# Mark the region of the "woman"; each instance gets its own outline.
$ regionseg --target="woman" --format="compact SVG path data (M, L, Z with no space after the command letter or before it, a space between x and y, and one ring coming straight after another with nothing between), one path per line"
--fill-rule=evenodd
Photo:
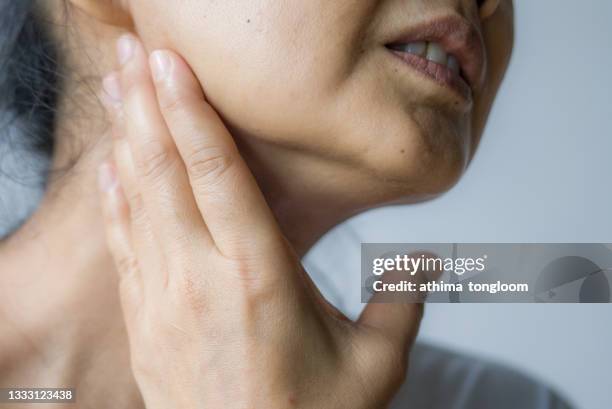
M42 202L34 214L0 244L1 315L0 386L75 386L80 407L159 407L259 407L366 408L387 406L400 386L422 312L420 305L370 303L356 323L348 320L320 296L301 267L299 259L331 227L366 208L427 200L447 190L460 178L476 147L512 49L512 5L510 0L244 1L83 0L35 2L35 15L24 12L27 3L5 1L7 26L16 27L23 15L26 25L4 51L7 62L5 84L16 114L37 113L42 119L36 146L47 147L53 137L52 168ZM44 45L46 53L26 66L24 58ZM25 88L32 78L43 79L34 90ZM105 92L97 92L102 76Z

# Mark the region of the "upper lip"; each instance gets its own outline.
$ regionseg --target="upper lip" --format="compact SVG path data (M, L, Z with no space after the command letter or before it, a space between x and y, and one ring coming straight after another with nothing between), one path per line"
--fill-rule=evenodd
M480 88L486 74L485 47L481 32L469 20L454 14L432 19L410 27L404 31L388 44L399 44L423 41L428 42L436 42L442 46L447 53L456 57L460 64L462 73L473 90Z

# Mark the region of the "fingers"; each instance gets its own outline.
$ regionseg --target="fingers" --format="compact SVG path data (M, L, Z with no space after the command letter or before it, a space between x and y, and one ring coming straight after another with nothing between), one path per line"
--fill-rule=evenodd
M140 303L142 296L142 284L139 267L131 243L129 218L130 214L129 208L118 180L115 167L109 163L105 163L99 167L98 179L107 241L109 248L119 274L122 299L126 315L132 316L134 311Z
M424 304L427 294L419 290L414 292L401 293L392 293L385 291L375 293L359 318L359 324L369 328L374 328L384 335L399 350L405 350L411 346L415 339L423 316ZM400 271L387 271L383 277L383 282L397 284L408 281L414 284L417 289L420 284L437 279L443 271L420 269L415 275ZM415 252L410 254L410 257L418 258L422 256L435 259L440 257L428 252Z
M145 210L149 217L152 227L160 245L169 256L167 261L182 260L178 255L184 256L185 249L196 240L200 245L208 236L207 229L197 207L189 182L186 170L159 109L145 50L139 41L130 34L119 39L118 48L119 59L121 63L120 77L125 138L132 157L138 191L141 195Z
M384 335L387 340L399 350L405 350L411 346L416 338L423 315L424 307L422 303L378 303L374 296L364 310L359 319L359 324L370 328L374 328Z
M145 210L139 185L135 172L132 156L128 141L125 137L125 118L123 107L120 76L119 72L113 72L106 77L103 82L104 91L101 96L108 113L112 124L111 134L113 138L113 154L115 167L122 191L129 207L129 224L132 247L140 263L141 273L150 273L158 270L164 263L159 247L156 242L148 215ZM153 280L145 280L145 288L152 289L155 287L149 285Z
M364 352L363 356L370 358L364 360L365 365L361 368L365 373L374 374L378 377L385 377L393 384L397 386L403 382L406 376L409 357L409 353L416 339L424 311L424 304L416 297L394 297L382 292L377 292L370 300L358 320L358 340L362 341L355 344L365 346L365 350L374 352L369 354ZM382 280L386 283L400 283L402 278L406 278L404 274L397 274L386 272Z
M232 137L215 111L206 101L198 81L184 60L173 52L161 50L153 53L150 60L159 103L163 116L186 167L197 204L215 243L221 253L229 257L242 257L246 255L260 255L279 243L279 228L251 172L240 155Z
M260 268L278 262L280 251L284 257L291 254L272 213L247 165L240 155L232 137L217 114L205 99L200 84L184 61L171 51L157 51L148 58L145 49L136 37L127 34L118 42L119 71L105 80L106 85L117 81L115 96L118 101L108 104L115 113L114 156L131 212L132 243L144 275L153 277L143 277L145 290L157 276L163 276L163 284L169 284L168 271L190 271L201 259L202 251L217 249L219 254L242 264L235 264L241 277L253 270L258 270L258 278L284 276L281 268Z

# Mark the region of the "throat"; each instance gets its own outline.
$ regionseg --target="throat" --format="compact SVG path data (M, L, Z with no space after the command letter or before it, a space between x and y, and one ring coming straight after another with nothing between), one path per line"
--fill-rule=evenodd
M0 342L0 387L52 387L75 388L80 407L92 407L139 408L140 397L131 373L129 358L129 348L119 301L116 274L105 245L95 190L95 175L93 171L77 183L76 178L64 185L61 190L49 190L35 214L11 236L0 243Z

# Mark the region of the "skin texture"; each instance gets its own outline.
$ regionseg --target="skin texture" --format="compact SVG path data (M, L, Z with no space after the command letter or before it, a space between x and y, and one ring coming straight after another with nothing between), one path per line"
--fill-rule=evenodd
M206 84L207 97L227 125L270 203L285 232L300 252L306 251L321 233L357 212L391 203L410 203L434 198L454 185L462 174L475 151L494 97L507 66L512 44L512 5L510 1L487 0L479 7L475 0L376 0L308 1L217 1L183 0L179 7L162 0L136 0L112 2L105 14L100 1L76 0L74 4L106 21L115 21L139 36L148 52L159 48L172 49L186 60L201 84ZM473 91L473 103L464 103L455 95L397 60L384 46L399 39L406 29L430 20L450 15L460 16L478 32L486 47L486 75ZM303 209L297 218L303 222L295 227L296 208ZM329 203L325 211L316 211L320 202ZM302 230L312 225L312 231L307 234L291 230Z
M114 165L105 164L101 166L100 179L109 245L120 275L120 287L131 349L133 371L148 408L187 407L262 408L375 408L387 405L404 378L409 348L414 340L422 314L422 305L370 303L357 323L353 323L325 301L312 284L282 232L225 125L204 98L199 85L186 63L175 53L160 50L151 57L155 86L147 65L146 53L136 38L129 36L120 39L121 69L105 79L115 130ZM159 195L160 186L172 186L165 195Z
M44 2L67 66L57 122L54 167L71 171L52 174L45 198L36 213L19 231L0 244L0 387L15 385L70 385L79 389L80 407L142 407L142 399L131 372L129 349L118 296L115 264L110 255L96 187L96 168L116 150L108 124L109 116L91 96L100 86L100 78L118 66L114 43L121 34L132 31L142 42L144 56L156 49L171 49L195 77L191 92L206 90L207 114L195 110L185 120L196 134L210 125L212 111L216 130L204 136L224 135L235 142L242 170L257 182L258 191L237 183L219 195L260 191L258 200L233 201L245 214L256 203L275 219L250 218L270 235L270 246L259 259L245 257L254 263L277 260L272 268L252 269L284 276L275 311L292 311L299 326L266 326L275 320L248 320L226 305L217 304L212 322L238 322L237 345L263 346L249 338L253 331L279 339L309 327L311 355L323 372L349 368L355 379L377 371L367 364L379 356L380 381L369 383L371 395L354 404L363 407L389 397L402 376L388 369L411 342L420 315L412 309L404 310L403 349L377 331L371 337L335 316L308 286L295 281L303 272L296 261L331 227L357 212L384 204L413 202L435 197L456 183L473 153L508 62L512 41L512 3L489 0L479 10L475 1L444 0L428 1L208 1L184 0L178 5L160 0L76 0L66 8L60 1ZM473 106L455 105L456 96L409 69L397 68L382 47L396 31L426 18L456 12L480 28L487 51L488 74L474 94ZM164 309L145 302L147 314L163 311L167 322L188 325L188 334L203 330L201 305L193 300L206 299L201 281L210 276L234 276L236 266L216 259L214 271L198 270L203 260L192 258L197 251L188 246L174 255L197 278L184 297L163 298ZM305 407L313 404L307 389L291 388L312 375L312 369L299 372L305 377L267 385L280 400L266 403L251 395L246 371L262 368L247 359L244 373L224 372L229 386L242 389L244 401L274 405L296 400ZM165 210L191 227L208 220L201 212L187 212L176 197L197 199L198 193L171 183L158 184L155 197L141 201L149 207L158 199L167 199ZM137 375L144 394L154 400L175 399L174 391L153 391L157 371L169 370L170 350L148 372L152 381ZM299 359L303 338L293 338L282 355L299 368L312 361ZM148 267L139 266L142 276L159 277L163 272L185 277L180 267L158 271L151 255ZM140 173L121 171L126 153L117 160L122 187L127 192ZM158 355L155 346L132 339L132 348L149 357ZM218 219L228 234L239 234L232 215ZM156 119L149 112L134 110L130 118L145 123ZM191 356L211 347L185 338ZM196 244L202 232L178 232L183 241ZM187 394L190 400L219 399L223 396ZM164 236L155 244L168 251L172 235ZM269 369L287 375L282 363L272 362ZM161 331L156 338L170 347L169 334ZM184 368L177 364L175 373L190 379ZM135 104L141 108L154 99L149 96ZM348 352L338 353L338 345L352 345ZM248 300L249 293L238 292L239 300ZM143 190L148 186L141 181L133 185ZM143 328L131 327L131 334L138 334ZM125 131L124 140L138 133ZM220 293L233 287L224 282ZM172 141L181 135L168 131ZM186 170L190 161L180 157ZM254 251L246 245L239 253Z
M185 1L177 8L162 0L141 2L135 0L130 8L138 33L148 48L170 48L183 56L207 91L208 98L227 123L240 144L248 146L248 162L262 164L262 169L254 169L265 186L268 175L282 171L297 175L308 174L321 185L319 189L350 200L351 209L343 209L347 214L356 208L368 208L390 202L430 198L447 190L458 180L475 148L512 46L511 3L505 0L495 8L483 37L489 42L488 74L475 92L473 104L465 105L455 96L409 69L399 68L384 46L406 28L430 19L451 14L461 15L482 32L482 24L475 1L344 0L340 1L231 1L219 2ZM168 21L183 22L169 28ZM495 1L482 6L491 9Z

